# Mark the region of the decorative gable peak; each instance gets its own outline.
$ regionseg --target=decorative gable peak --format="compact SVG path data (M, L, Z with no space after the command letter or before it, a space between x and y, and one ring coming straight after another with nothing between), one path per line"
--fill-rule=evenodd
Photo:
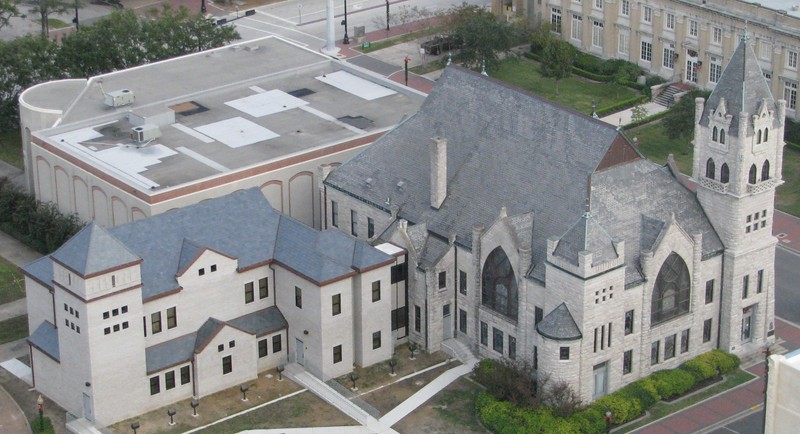
M713 113L716 118L721 119L725 119L727 114L727 106L726 101L724 97L720 98L719 102L716 108Z

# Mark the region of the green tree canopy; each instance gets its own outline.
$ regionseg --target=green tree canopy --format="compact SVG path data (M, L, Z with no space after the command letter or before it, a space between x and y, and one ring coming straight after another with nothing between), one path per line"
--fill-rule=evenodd
M670 114L661 122L666 136L674 140L682 140L686 145L686 153L689 150L694 132L695 122L695 97L701 97L708 98L711 92L696 90L692 90L681 97L681 98L670 110Z
M21 13L17 7L21 0L0 0L0 29L10 24L11 18L18 17L24 17L24 14Z
M493 68L498 64L501 53L508 54L515 43L521 38L520 27L499 20L491 12L480 6L463 4L450 8L447 13L446 25L449 29L451 34L461 46L460 59L468 67L476 67L485 62L486 68Z
M541 72L544 76L552 78L556 80L556 93L558 93L558 81L571 75L572 67L576 57L576 50L572 45L565 41L558 39L551 39L544 47L542 54Z

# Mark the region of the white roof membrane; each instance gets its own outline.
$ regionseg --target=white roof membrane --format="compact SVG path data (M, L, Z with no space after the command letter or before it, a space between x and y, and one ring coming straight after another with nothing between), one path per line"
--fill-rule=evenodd
M345 71L339 71L315 77L317 80L335 87L341 90L366 100L374 100L397 93L390 89L361 78L349 73Z
M237 148L278 137L279 135L268 129L241 117L235 117L229 119L209 124L195 128L199 132L216 140L232 148Z

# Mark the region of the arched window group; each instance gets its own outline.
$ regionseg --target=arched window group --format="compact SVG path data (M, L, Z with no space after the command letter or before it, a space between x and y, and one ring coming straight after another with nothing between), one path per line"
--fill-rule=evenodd
M726 134L724 129L719 129L715 126L712 130L712 141L722 143L720 144L725 144Z
M765 160L761 168L761 172L760 181L765 181L770 179L770 165L769 160ZM759 181L757 170L757 166L754 164L749 168L748 181L749 184L754 184Z
M760 130L757 131L757 135L756 142L758 144L768 141L769 128L765 128L764 130ZM763 137L762 135L762 131L763 131Z
M664 262L656 279L653 291L651 305L651 326L688 312L690 303L690 280L689 271L684 260L677 253L672 252Z
M715 163L712 158L709 158L706 163L706 177L710 179L716 179L716 167ZM720 182L726 184L729 182L729 169L727 164L723 162L723 164L720 168Z
M513 319L516 319L518 314L518 291L517 280L513 268L507 255L501 247L498 247L489 254L483 268L482 275L482 304L487 307L497 312Z

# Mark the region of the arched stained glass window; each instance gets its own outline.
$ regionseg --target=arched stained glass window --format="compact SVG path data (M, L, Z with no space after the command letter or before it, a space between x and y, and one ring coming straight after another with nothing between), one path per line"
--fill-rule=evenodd
M517 280L513 268L507 255L501 247L498 247L489 254L484 265L482 275L482 304L485 306L506 316L516 320L518 313L518 291Z
M685 262L677 253L673 252L664 262L656 280L652 296L651 309L651 324L654 325L688 312L690 301L690 280L689 271Z

